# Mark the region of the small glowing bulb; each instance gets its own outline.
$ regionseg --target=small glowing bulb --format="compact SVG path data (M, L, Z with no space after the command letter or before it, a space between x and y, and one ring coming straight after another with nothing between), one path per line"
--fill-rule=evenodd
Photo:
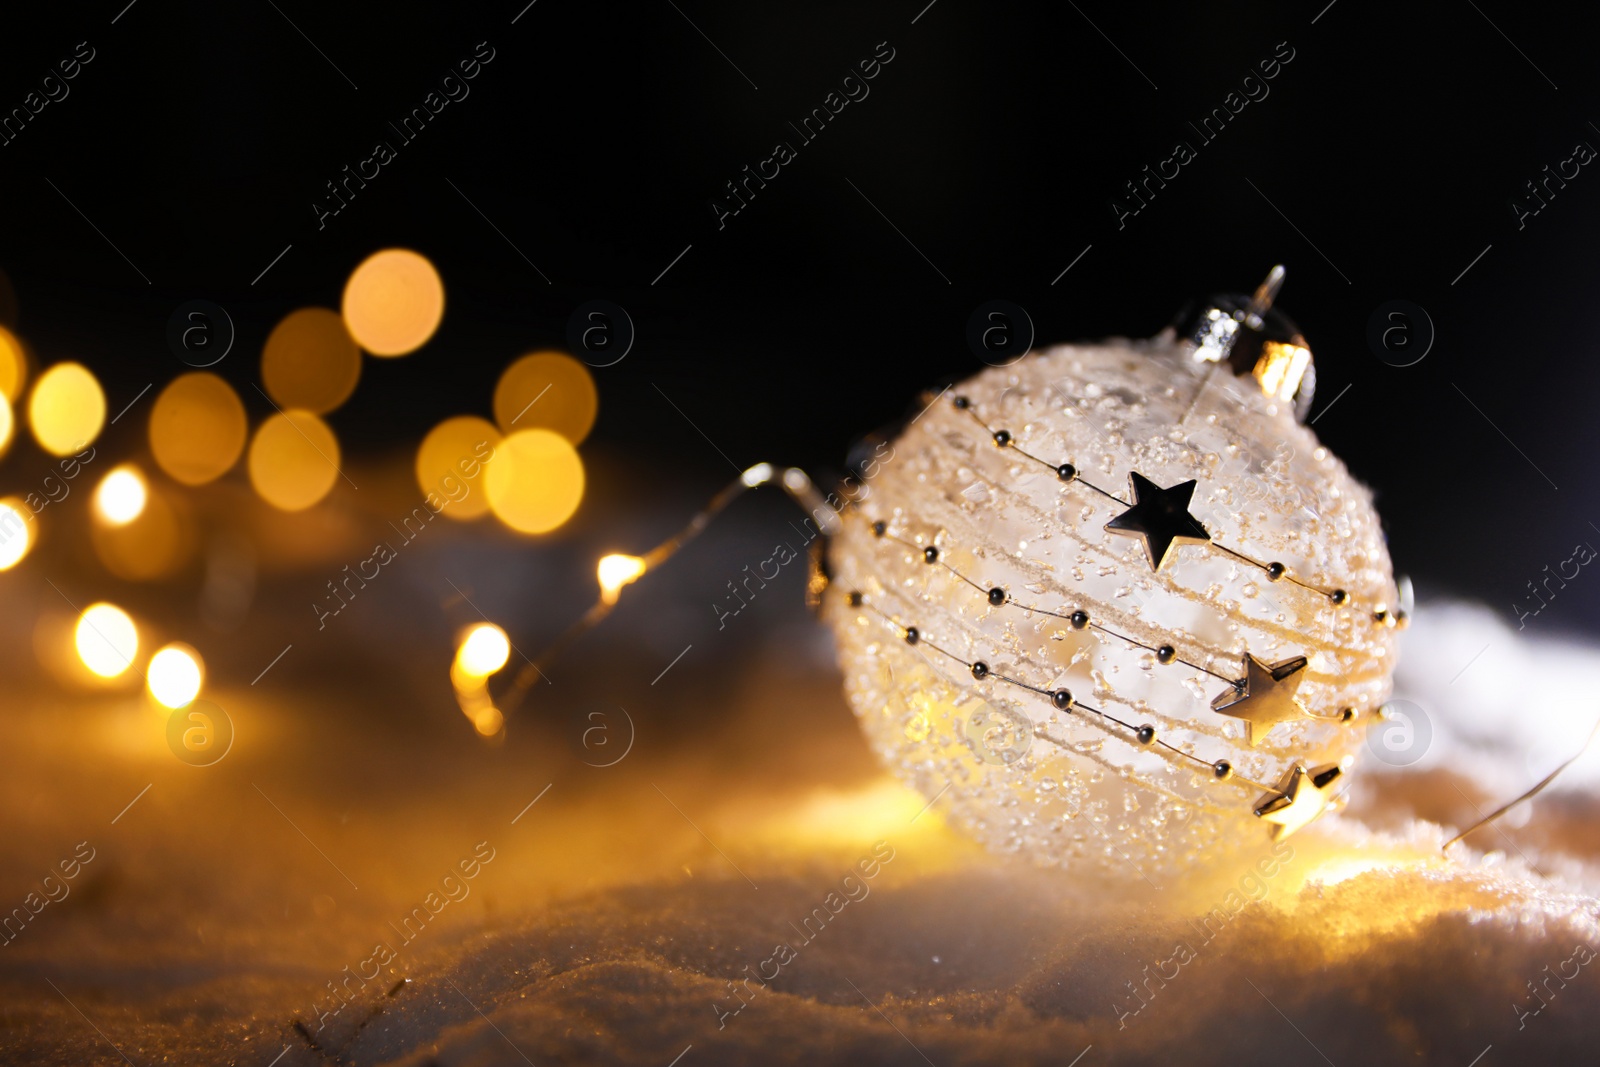
M75 645L80 659L89 670L102 677L113 678L123 673L131 666L138 649L138 632L133 620L121 609L108 603L100 602L92 605L82 613L75 632Z
M640 557L623 554L608 554L599 561L597 568L597 576L601 589L603 602L608 605L614 605L618 600L621 588L637 579L646 572L646 561Z
M492 705L488 705L473 716L473 726L481 736L492 737L501 732L504 726L504 718L501 712Z
M124 526L136 519L143 513L148 496L146 483L137 468L131 465L123 465L112 470L103 478L96 490L94 499L96 511L105 523L112 526Z
M11 497L0 501L0 571L8 570L25 557L32 545L32 534L29 528L31 516L23 510L25 506L19 498Z
M203 670L198 653L188 646L174 643L162 648L152 657L147 673L147 685L150 693L158 702L170 709L181 709L191 703L199 694L203 678Z
M11 403L4 393L0 391L0 454L3 454L10 442L14 428L14 417Z
M463 674L473 678L485 678L501 669L507 662L510 652L509 640L501 628L491 623L482 623L473 627L461 642L456 659L457 664Z

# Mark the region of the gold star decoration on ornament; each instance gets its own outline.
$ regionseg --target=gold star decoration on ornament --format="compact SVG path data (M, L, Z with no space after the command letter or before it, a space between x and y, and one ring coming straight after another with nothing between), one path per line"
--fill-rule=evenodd
M1255 816L1273 824L1272 839L1276 841L1297 831L1318 817L1330 803L1329 790L1342 773L1338 764L1329 764L1308 770L1304 765L1297 763L1288 769L1275 787L1258 799L1253 809Z
M1168 561L1176 544L1205 544L1211 541L1210 533L1187 511L1196 486L1194 479L1164 489L1137 472L1129 472L1129 482L1134 504L1104 526L1107 531L1117 535L1140 537L1153 570L1159 571Z
M1244 656L1245 677L1213 699L1210 706L1219 713L1245 721L1247 741L1253 748L1258 740L1257 729L1263 737L1273 725L1300 717L1305 711L1296 696L1308 660L1303 656L1298 656L1269 665L1248 652Z

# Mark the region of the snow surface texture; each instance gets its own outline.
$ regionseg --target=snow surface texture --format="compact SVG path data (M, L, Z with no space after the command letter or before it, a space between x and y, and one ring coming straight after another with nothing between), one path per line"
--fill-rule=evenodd
M209 779L148 744L148 766L124 770L147 742L122 738L96 702L12 710L15 743L0 758L0 797L14 833L0 877L8 908L85 837L98 849L63 902L49 905L0 952L0 1061L53 1063L426 1064L676 1063L1093 1064L1109 1063L1492 1064L1593 1062L1600 1005L1600 830L1600 752L1592 753L1537 802L1440 857L1448 832L1529 785L1582 742L1600 709L1600 650L1514 632L1483 608L1423 603L1403 641L1398 693L1428 718L1426 754L1404 769L1364 754L1349 811L1288 839L1293 855L1191 876L1097 882L982 851L874 765L842 701L822 627L797 619L707 689L681 664L679 712L716 697L734 710L652 752L649 719L634 705L642 745L617 765L554 734L534 736L493 769L463 723L443 721L420 770L415 741L328 721L311 734L258 689L218 695L251 732ZM482 840L495 854L408 944L396 928ZM375 941L397 950L378 980L358 982L339 1013L326 985L372 957ZM297 688L287 659L283 689L311 707L388 699L381 682L363 683L357 696ZM153 788L114 824L108 821L147 780ZM105 728L67 729L73 715Z

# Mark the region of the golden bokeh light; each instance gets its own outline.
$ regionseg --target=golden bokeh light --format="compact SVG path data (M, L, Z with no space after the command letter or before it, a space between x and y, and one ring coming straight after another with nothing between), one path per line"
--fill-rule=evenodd
M14 430L14 418L12 406L10 401L1 390L0 393L0 455L4 454L10 443Z
M490 504L496 516L511 529L528 534L546 533L559 527L576 511L584 493L585 477L582 462L572 444L565 438L550 430L536 429L516 432L506 437L488 465L484 479Z
M509 659L510 643L504 631L497 625L485 622L475 625L466 633L459 646L456 663L462 674L470 678L485 678L500 670Z
M125 464L113 469L101 480L94 493L94 509L99 518L108 525L119 527L124 526L138 518L145 508L148 494L146 482L135 465Z
M106 412L105 395L94 375L80 363L67 362L56 364L44 372L35 384L29 401L28 416L31 430L40 447L54 455L63 456L78 452L95 440L103 426Z
M101 602L92 605L83 611L75 630L74 641L80 660L94 674L107 678L118 677L131 666L138 649L138 632L133 620L121 609L109 603Z
M918 853L931 869L959 865L971 846L947 830L936 807L931 809L922 796L885 774L848 787L819 786L805 793L746 830L749 840L811 851L855 847L857 842L894 835L907 839L922 838Z
M156 400L149 421L148 432L151 449L158 465L170 476L184 485L196 486L215 480L234 466L243 450L248 433L248 422L243 404L229 383L211 372L197 371L181 375L166 386Z
M337 440L331 429L316 415L303 411L290 411L270 416L258 429L249 449L248 466L251 481L258 494L270 504L283 511L298 511L311 507L325 497L339 476L340 453Z
M500 446L502 438L498 429L485 419L473 416L460 416L444 420L426 435L419 447L415 463L415 471L419 487L426 494L434 494L446 504L442 512L447 517L461 521L476 519L490 511L482 476L484 466Z
M491 704L480 709L474 714L472 719L474 727L479 734L484 737L493 737L501 732L504 727L504 716L497 708Z
M181 709L191 703L198 695L203 683L203 665L197 652L189 646L174 642L164 647L153 656L147 670L147 689L156 701L170 709Z
M645 573L647 565L643 558L624 554L608 554L600 559L597 566L597 579L601 587L602 603L613 606L619 598L621 589Z
M20 339L4 327L0 325L0 392L6 399L14 404L20 399L26 379L28 363L25 349Z
M8 570L22 560L32 547L33 536L30 527L31 517L25 503L17 497L0 498L0 571Z
M144 505L136 516L121 526L98 521L89 529L96 554L109 572L124 580L144 582L169 578L181 570L195 555L199 539L198 531L184 498L179 494L162 492L160 488L146 483Z
M450 673L458 705L480 735L486 738L498 738L504 729L504 716L494 704L487 683L488 677L501 669L508 662L511 646L503 630L494 624L485 622L471 627L462 636Z
M355 268L347 282L342 299L342 316L349 333L362 348L376 356L387 357L406 355L425 344L437 329L444 311L444 292L441 279L432 264L423 256L408 249L386 249L373 254Z
M542 428L554 431L575 445L580 444L588 434L596 418L598 403L597 390L588 368L581 362L561 352L545 351L523 356L508 366L497 383L493 400L495 419L505 433Z
M344 403L356 388L361 369L360 350L339 314L329 309L312 307L294 311L280 321L266 340L261 359L261 378L266 391L281 408L306 410L319 415L332 411Z

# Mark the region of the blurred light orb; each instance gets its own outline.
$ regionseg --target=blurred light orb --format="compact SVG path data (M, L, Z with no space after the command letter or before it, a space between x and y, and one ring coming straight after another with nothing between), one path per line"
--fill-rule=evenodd
M342 299L342 316L349 333L362 348L378 357L402 356L416 350L430 339L443 317L444 293L441 279L428 258L408 249L386 249L373 254L356 267L347 282Z
M156 701L170 709L180 709L190 704L199 694L203 680L203 667L197 652L189 646L174 642L162 648L152 657L147 672L147 689Z
M148 496L147 485L138 468L130 464L125 464L111 470L99 484L94 495L95 511L103 522L114 527L124 526L136 519L144 511Z
M4 454L10 443L14 430L14 415L10 400L0 390L0 455Z
M647 568L646 561L640 557L623 554L608 554L600 559L597 566L597 579L600 584L603 604L613 605L617 602L622 588L644 574Z
M443 420L428 433L419 447L415 463L415 473L419 487L425 494L434 493L448 503L442 514L459 522L480 518L490 510L482 476L485 462L497 452L503 440L500 431L487 420L474 416L459 416Z
M248 421L242 402L227 381L210 372L199 371L182 374L167 385L155 401L147 430L151 449L158 465L171 477L184 485L197 486L215 480L234 466L243 451L248 433Z
M20 339L8 329L0 325L0 393L13 404L20 399L26 379L28 363L25 348Z
M275 508L292 512L306 509L321 501L331 489L339 475L340 454L337 440L331 429L316 415L305 411L290 411L272 415L258 429L249 449L248 466L251 481L258 494Z
M31 516L22 500L15 497L0 499L0 571L8 570L22 560L28 553L32 546Z
M487 468L485 480L489 502L497 518L513 530L529 534L541 534L556 529L571 517L581 501L585 486L584 468L576 450L567 439L549 429L517 431L506 437Z
M457 664L463 674L473 678L485 678L500 670L509 659L510 645L507 635L499 626L487 622L474 625L462 640L457 653Z
M360 350L339 314L329 309L312 307L293 311L276 325L266 341L261 358L261 378L266 391L281 408L306 410L319 415L332 411L344 403L355 390L361 371Z
M138 650L138 632L133 620L121 609L109 603L101 602L92 605L83 611L75 631L75 644L80 660L94 674L107 678L118 677L130 667Z
M598 405L597 390L588 368L580 361L560 352L544 351L524 356L510 364L502 374L495 388L493 407L496 421L505 433L540 428L552 430L576 445L584 440L595 422Z
M119 526L100 520L90 527L91 540L97 556L110 573L129 581L149 582L172 577L192 559L198 540L196 524L181 494L163 493L160 487L146 484L144 506L134 518Z
M34 387L29 402L28 414L31 430L40 447L53 455L64 456L77 452L94 441L103 427L106 411L104 394L94 375L82 365L72 361L53 365L41 375Z
M491 704L479 710L473 715L472 719L475 730L483 737L493 737L501 732L504 727L504 718L502 713Z

